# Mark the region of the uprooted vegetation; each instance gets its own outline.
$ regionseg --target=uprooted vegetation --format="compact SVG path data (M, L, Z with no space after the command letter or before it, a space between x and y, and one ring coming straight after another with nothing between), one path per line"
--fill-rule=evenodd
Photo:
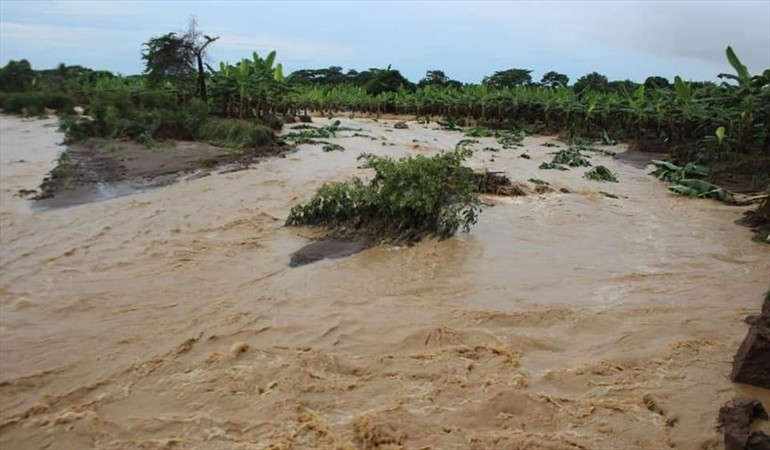
M689 163L684 166L679 166L668 161L654 160L651 162L656 166L656 170L651 174L663 181L669 183L669 190L681 195L693 198L712 198L730 204L735 203L735 199L733 193L723 188L709 182L703 179L708 176L707 168L693 163Z
M519 147L523 146L523 140L526 136L526 133L522 130L492 130L487 128L476 126L465 131L465 135L471 137L494 137L504 150L515 147Z
M616 175L603 165L599 165L587 171L585 175L587 179L594 181L605 182L618 182Z
M318 127L313 125L303 124L292 127L293 131L283 136L286 140L296 145L302 144L321 145L324 152L343 151L346 149L341 145L323 139L333 138L337 137L337 133L341 131L356 131L351 137L366 137L376 141L376 138L368 135L360 134L361 128L356 129L342 126L340 121L336 120L330 124Z
M429 235L446 239L461 230L467 232L476 221L480 210L480 201L476 192L476 181L471 170L462 166L462 162L473 153L469 150L457 150L428 157L422 155L405 157L398 160L367 154L362 155L359 159L363 161L362 168L374 169L375 175L368 183L358 177L346 182L328 183L322 186L308 202L293 207L285 224L291 226L310 225L325 228L336 236L373 238L381 242L404 243L413 243Z
M542 162L538 169L549 170L560 170L564 171L569 170L569 167L588 167L592 165L588 159L588 156L580 152L586 148L580 145L574 145L565 149L559 150L553 153L554 155L551 162Z

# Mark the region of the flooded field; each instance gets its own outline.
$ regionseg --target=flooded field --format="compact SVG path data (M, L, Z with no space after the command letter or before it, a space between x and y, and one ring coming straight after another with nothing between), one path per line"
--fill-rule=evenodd
M767 245L751 241L751 231L734 224L745 208L674 196L630 155L632 165L597 153L592 159L617 173L620 183L596 183L583 178L585 167L562 171L537 169L555 149L543 146L551 137L526 137L524 147L493 152L477 151L471 165L504 171L514 180L542 179L552 184L556 192L522 197L484 197L485 207L473 231L445 241L428 240L410 248L376 247L345 257L289 268L290 255L311 241L317 232L282 227L291 206L308 199L323 182L365 175L355 158L364 152L397 156L451 149L464 135L409 121L409 129L393 129L393 121L341 120L367 136L334 138L346 151L324 152L320 146L304 145L284 158L269 159L242 171L213 175L131 195L66 208L35 211L16 192L37 187L62 149L54 121L29 121L0 117L0 174L0 445L4 448L322 448L499 449L530 448L722 448L715 421L719 407L740 389L728 381L732 357L747 329L742 317L756 312L769 285L770 259ZM770 393L757 389L740 391L758 398L770 408ZM495 141L481 138L479 149ZM623 145L606 148L623 153Z

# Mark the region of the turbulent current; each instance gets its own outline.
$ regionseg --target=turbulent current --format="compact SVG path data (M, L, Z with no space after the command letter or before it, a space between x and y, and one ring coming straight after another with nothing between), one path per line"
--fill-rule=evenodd
M691 448L721 448L716 422L718 407L737 394L757 396L770 408L769 392L736 386L728 381L731 359L747 329L741 318L758 310L770 279L770 255L767 245L751 241L750 231L734 224L744 208L674 196L645 170L599 154L591 159L617 173L620 183L599 183L583 179L585 168L557 171L536 168L551 157L546 137L526 137L524 147L493 152L477 151L471 165L506 171L512 180L544 179L555 187L554 193L511 198L484 197L485 207L473 231L444 241L428 240L410 248L377 247L346 257L289 268L289 255L310 242L314 231L282 227L291 206L308 199L323 182L369 175L356 166L361 152L392 155L429 154L452 148L463 135L411 123L408 130L392 130L392 121L342 120L369 136L332 138L347 150L327 153L306 144L287 157L269 159L248 170L185 181L151 191L65 208L37 211L15 193L37 187L55 159L62 137L51 122L1 117L0 124L0 448L151 448L338 449ZM489 137L478 148L495 144Z

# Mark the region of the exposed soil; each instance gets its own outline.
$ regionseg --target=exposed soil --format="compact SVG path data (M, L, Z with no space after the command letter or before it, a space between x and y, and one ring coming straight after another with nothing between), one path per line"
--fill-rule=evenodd
M364 239L356 240L332 239L325 239L310 243L291 255L289 266L296 267L308 264L325 259L334 259L349 256L360 252L372 246L372 242Z
M36 209L43 209L70 206L129 194L174 183L182 176L195 171L230 170L257 162L261 157L279 155L287 151L289 147L268 147L246 151L235 151L200 142L184 141L174 141L150 147L128 140L113 141L104 139L91 139L71 146L59 157L56 165L42 182L39 192L34 196Z
M770 183L770 156L754 155L744 155L740 158L732 161L716 162L711 168L711 174L709 177L709 181L720 186L737 193L744 193L755 192L768 187L767 183Z

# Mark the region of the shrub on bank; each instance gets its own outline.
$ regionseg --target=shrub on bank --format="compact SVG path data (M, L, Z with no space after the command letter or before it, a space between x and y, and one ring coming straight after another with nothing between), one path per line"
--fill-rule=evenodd
M71 111L75 104L74 98L66 94L53 92L18 92L16 93L0 93L0 103L5 113L18 114L22 114L25 110L28 115L38 115L43 113L46 108L50 109L54 109L60 112Z
M196 138L219 146L236 149L257 148L277 144L277 139L275 134L269 127L249 121L237 119L208 118L201 126L196 134Z

